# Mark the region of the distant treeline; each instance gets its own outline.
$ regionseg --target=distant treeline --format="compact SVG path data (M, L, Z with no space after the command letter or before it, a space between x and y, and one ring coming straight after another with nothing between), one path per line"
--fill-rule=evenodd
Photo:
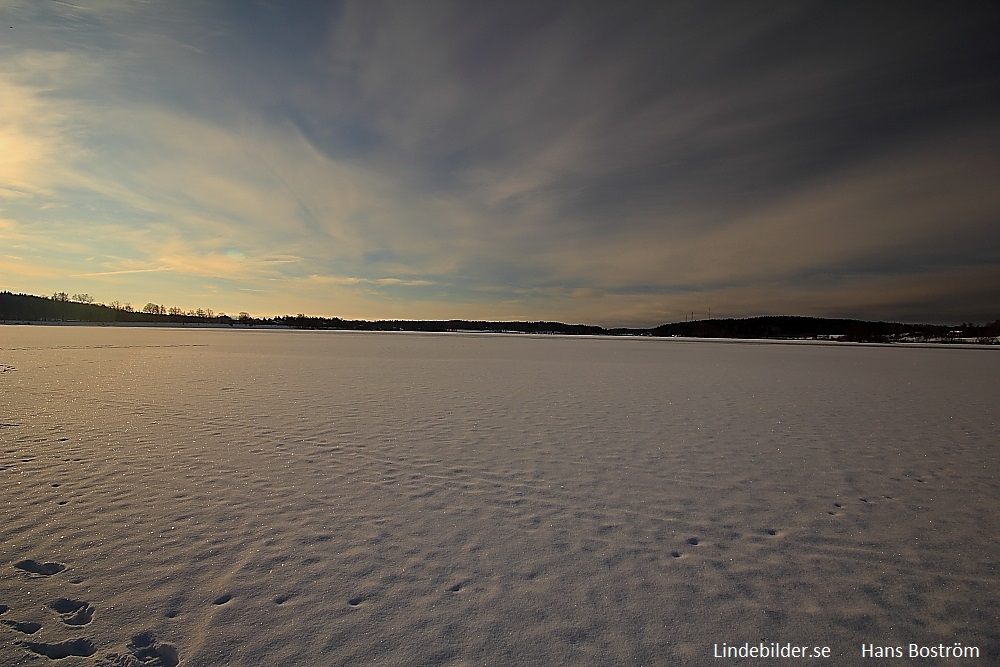
M244 312L234 318L224 313L217 314L202 310L185 313L175 308L168 309L149 302L142 310L135 310L130 305L115 302L111 305L94 303L87 295L72 295L57 293L50 297L0 292L0 321L29 322L139 323L190 324L216 324L247 327L258 326L280 326L302 329L321 329L371 331L413 331L436 332L456 331L578 334L604 335L633 330L610 330L599 326L573 325L555 322L496 322L456 320L436 321L381 320L373 321L308 316L304 314L278 316L270 318L255 318ZM641 330L648 335L649 330Z
M165 323L215 323L220 321L218 316L201 316L184 314L176 311L172 314L159 314L160 307L156 307L156 312L134 310L129 304L119 304L109 305L93 303L88 295L75 295L71 297L63 293L58 293L51 298L22 294L15 294L5 291L0 293L0 321L57 322L118 323L156 322Z
M372 331L405 331L428 332L553 333L573 335L608 335L617 332L639 330L610 330L599 326L561 323L557 322L515 322L448 320L417 321L405 320L348 320L297 315L273 318L271 322L297 328Z
M133 310L129 304L97 304L87 295L54 294L51 298L0 291L0 321L32 322L210 324L245 327L264 326L279 326L299 329L377 331L528 333L537 334L596 335L764 339L834 339L859 342L883 342L925 340L944 341L973 338L984 343L994 343L1000 335L1000 320L982 326L967 323L957 326L910 324L856 320L789 316L769 316L740 319L712 319L665 324L651 329L625 328L605 328L600 326L541 321L524 322L446 320L419 321L399 320L352 320L309 316L302 314L257 319L242 311L236 318L203 310L184 312L176 308L167 309L149 302L141 311Z

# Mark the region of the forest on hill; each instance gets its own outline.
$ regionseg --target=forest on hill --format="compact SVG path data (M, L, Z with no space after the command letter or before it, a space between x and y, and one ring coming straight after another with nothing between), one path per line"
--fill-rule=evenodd
M980 326L967 322L957 326L876 322L860 320L790 316L762 316L742 319L722 319L704 320L666 324L653 328L650 333L655 336L666 336L718 338L777 339L833 339L856 342L883 342L925 340L937 340L942 341L975 338L983 340L977 342L990 343L988 339L1000 336L1000 320Z

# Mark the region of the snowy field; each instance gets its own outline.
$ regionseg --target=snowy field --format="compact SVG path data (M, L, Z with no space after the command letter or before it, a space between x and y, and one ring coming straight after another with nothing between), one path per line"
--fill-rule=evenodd
M712 653L750 643L830 648L810 665L902 665L906 660L878 659L886 647L975 647L981 655L946 664L1000 664L1000 426L1000 353L984 350L729 343L650 339L9 326L0 333L0 664L120 667L135 665L736 665Z

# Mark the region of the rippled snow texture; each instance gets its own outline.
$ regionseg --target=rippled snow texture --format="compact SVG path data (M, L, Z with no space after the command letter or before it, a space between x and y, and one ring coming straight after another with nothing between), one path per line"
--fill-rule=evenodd
M987 664L1000 659L998 424L1000 354L990 351L557 337L8 326L0 337L0 664L126 665L711 665L713 643L772 642L831 646L839 664L862 664L861 644L977 644Z

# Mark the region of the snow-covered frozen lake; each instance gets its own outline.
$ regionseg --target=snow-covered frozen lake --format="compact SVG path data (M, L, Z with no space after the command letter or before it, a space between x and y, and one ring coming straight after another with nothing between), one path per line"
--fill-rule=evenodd
M976 646L982 657L961 664L1000 662L1000 484L998 480L1000 354L987 350L736 343L513 335L201 330L31 326L0 326L0 611L0 664L122 665L618 665L719 664L718 646L769 643L831 647L830 664L879 664L862 653L863 646Z

